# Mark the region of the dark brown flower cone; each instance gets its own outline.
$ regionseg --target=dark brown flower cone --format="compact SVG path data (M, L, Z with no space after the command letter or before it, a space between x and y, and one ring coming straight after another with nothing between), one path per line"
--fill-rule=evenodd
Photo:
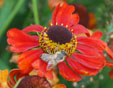
M22 79L18 86L16 87L19 88L52 88L50 84L49 83L45 78L34 75L35 76L28 76Z

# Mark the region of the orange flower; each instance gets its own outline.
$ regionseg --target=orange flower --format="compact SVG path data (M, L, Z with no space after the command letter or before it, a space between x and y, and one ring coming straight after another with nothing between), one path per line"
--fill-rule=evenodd
M80 17L80 22L79 23L90 29L92 29L96 28L96 19L94 13L89 13L87 9L84 5L77 3L73 3L75 4L72 4L75 8L76 9L74 13L78 13Z
M93 29L96 28L96 19L94 13L89 13L89 22L88 27L89 29Z
M65 88L67 87L63 84L56 84L56 85L51 88Z
M88 27L89 17L87 8L83 5L78 3L73 3L72 5L74 6L76 10L73 12L79 14L80 20L80 22L79 23L86 27Z
M4 2L4 0L0 0L0 8L1 8Z
M8 71L9 70L5 70L1 71L0 69L0 88L9 88L7 84Z
M59 3L62 4L67 1L65 0L48 0L48 4L51 10L56 7Z

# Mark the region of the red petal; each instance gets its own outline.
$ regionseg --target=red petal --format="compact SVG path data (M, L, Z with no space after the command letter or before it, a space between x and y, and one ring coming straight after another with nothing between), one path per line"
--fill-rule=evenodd
M45 29L41 26L39 25L31 25L27 27L22 30L22 31L26 33L31 32L41 32Z
M113 53L109 48L106 43L107 42L102 41L102 40L91 37L78 37L77 40L78 44L82 44L90 46L96 49L101 51L105 50L108 54L111 59L113 60Z
M11 86L14 86L10 88L13 88L16 83L17 82L19 78L26 76L27 76L27 74L23 74L22 75L21 70L17 69L14 69L10 71L9 74L8 78L9 78L8 84ZM16 79L15 80L15 78L16 78Z
M106 43L104 41L90 37L78 37L77 40L78 44L82 44L90 46L97 49L98 50L103 51L105 49Z
M22 75L21 70L17 69L14 69L10 71L9 74L8 79L9 77L8 83L9 87L7 88L11 87L9 88L14 88L15 85L19 78L26 76L27 76L27 74L23 74ZM15 80L15 78L16 78L16 79Z
M84 33L88 35L89 36L90 35L88 30L83 26L79 24L77 24L73 25L71 28L70 26L70 30L74 30L71 32L76 35L78 35Z
M71 20L72 13L74 12L74 7L70 5L64 4L60 9L56 17L56 21L58 24L59 25L63 24L64 26L67 25L68 25L68 24Z
M20 71L21 69L23 73L27 73L31 71L32 69L32 63L36 60L40 58L40 55L44 52L40 49L36 50L32 50L25 52L20 55L19 54L18 62L18 66L20 69Z
M68 25L69 27L75 24L78 24L79 20L79 18L78 14L71 14L73 13L75 9L74 10L74 6L70 5L69 5L66 3L64 3L60 8L60 5L57 6L53 13L52 21L53 25L57 25L55 24L58 23L58 25L64 24L62 25L64 26Z
M56 25L56 20L57 12L58 14L60 7L60 3L55 9L52 16L52 21L53 25Z
M92 37L98 39L100 39L102 36L103 35L102 32L98 31L97 31L93 33Z
M113 79L113 68L109 73L110 78Z
M113 62L106 61L106 66L112 68L113 68Z
M84 55L76 53L73 53L72 56L76 61L89 68L94 69L102 69L104 67L105 63L105 58L102 56L92 56Z
M62 62L58 64L60 74L67 80L72 81L80 81L82 78L71 70L64 62Z
M37 60L32 64L33 68L37 69L38 71L38 75L42 77L44 77L44 76L49 79L53 79L53 74L52 70L48 71L47 70L47 63L43 61L40 59Z
M61 7L57 13L55 19L56 17L56 21L60 26L61 22L60 24L61 15L62 15L64 10L67 8L68 4L66 3L64 3Z
M29 35L28 35L21 31L15 28L14 28L10 30L9 30L7 34L8 38L7 40L9 45L12 45L11 48L12 51L15 52L23 52L29 49L39 46L38 40Z
M68 23L70 29L71 26L79 23L79 15L78 14L74 14L71 16L70 23Z
M40 69L40 59L38 59L32 63L33 68L38 69Z
M78 44L76 50L77 50L83 54L93 56L100 56L100 52L96 49L90 46L83 44Z
M70 67L76 72L82 75L91 76L92 75L96 75L98 71L99 70L93 69L91 69L84 66L79 63L75 60L69 57L66 58L66 59Z
M113 53L109 48L107 45L106 43L105 50L110 58L113 60Z

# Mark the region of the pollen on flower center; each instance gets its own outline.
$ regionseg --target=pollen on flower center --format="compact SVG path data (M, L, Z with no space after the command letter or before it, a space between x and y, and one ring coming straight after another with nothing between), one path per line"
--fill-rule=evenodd
M77 39L76 41L77 36L72 34L71 31L66 28L62 26L60 26L56 25L58 26L53 26L49 28L45 28L41 33L39 39L40 46L45 52L54 54L58 51L64 50L67 55L69 55L73 52L74 52L77 46Z
M64 44L70 42L70 41L72 37L72 33L66 28L62 26L53 26L49 28L47 33L49 38L55 42L60 44Z

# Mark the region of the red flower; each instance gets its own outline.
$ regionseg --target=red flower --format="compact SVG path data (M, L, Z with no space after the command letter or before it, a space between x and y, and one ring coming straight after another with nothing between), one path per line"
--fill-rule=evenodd
M80 18L79 24L81 24L86 27L88 27L88 29L91 29L89 30L97 28L96 27L96 21L95 14L87 11L89 10L83 5L79 3L73 3L71 4L75 7L76 11L75 9L74 13L78 13Z
M113 68L109 73L110 78L113 79Z
M52 70L54 66L58 65L59 71L60 74L66 79L70 81L78 81L82 80L80 75L90 76L95 75L104 67L105 63L105 58L102 52L105 50L107 51L108 49L107 45L104 41L100 40L102 33L98 31L96 32L91 36L90 35L88 30L83 26L79 24L79 18L78 14L72 14L74 11L74 7L65 3L62 6L58 5L54 11L53 13L51 26L47 28L43 28L42 26L38 25L32 25L22 30L17 30L19 29L14 28L8 31L7 35L8 37L7 43L11 45L10 49L14 52L16 52L21 53L18 59L18 66L22 71L24 73L29 73L31 70L36 69L38 70L38 75L47 77L48 78L52 78ZM108 53L113 59L113 53L109 50ZM31 33L32 32L39 33L35 35L30 35Z
M112 69L109 73L110 78L113 79L113 61L112 62L107 60L106 62L106 66L112 68ZM109 46L112 51L113 51L113 40L112 35L110 35ZM113 58L111 58L112 60L113 60Z
M23 74L22 75L21 70L17 69L14 69L10 71L9 74L9 78L8 82L7 82L9 87L5 87L4 85L4 87L0 87L1 88L52 88L49 82L43 77L41 77L34 75ZM6 76L5 78L7 78ZM20 83L19 81L20 79Z
M88 27L89 19L90 21L89 17L89 13L87 8L83 5L79 3L73 3L71 4L75 7L76 11L75 9L74 13L78 13L80 18L79 24L81 24L86 27Z

